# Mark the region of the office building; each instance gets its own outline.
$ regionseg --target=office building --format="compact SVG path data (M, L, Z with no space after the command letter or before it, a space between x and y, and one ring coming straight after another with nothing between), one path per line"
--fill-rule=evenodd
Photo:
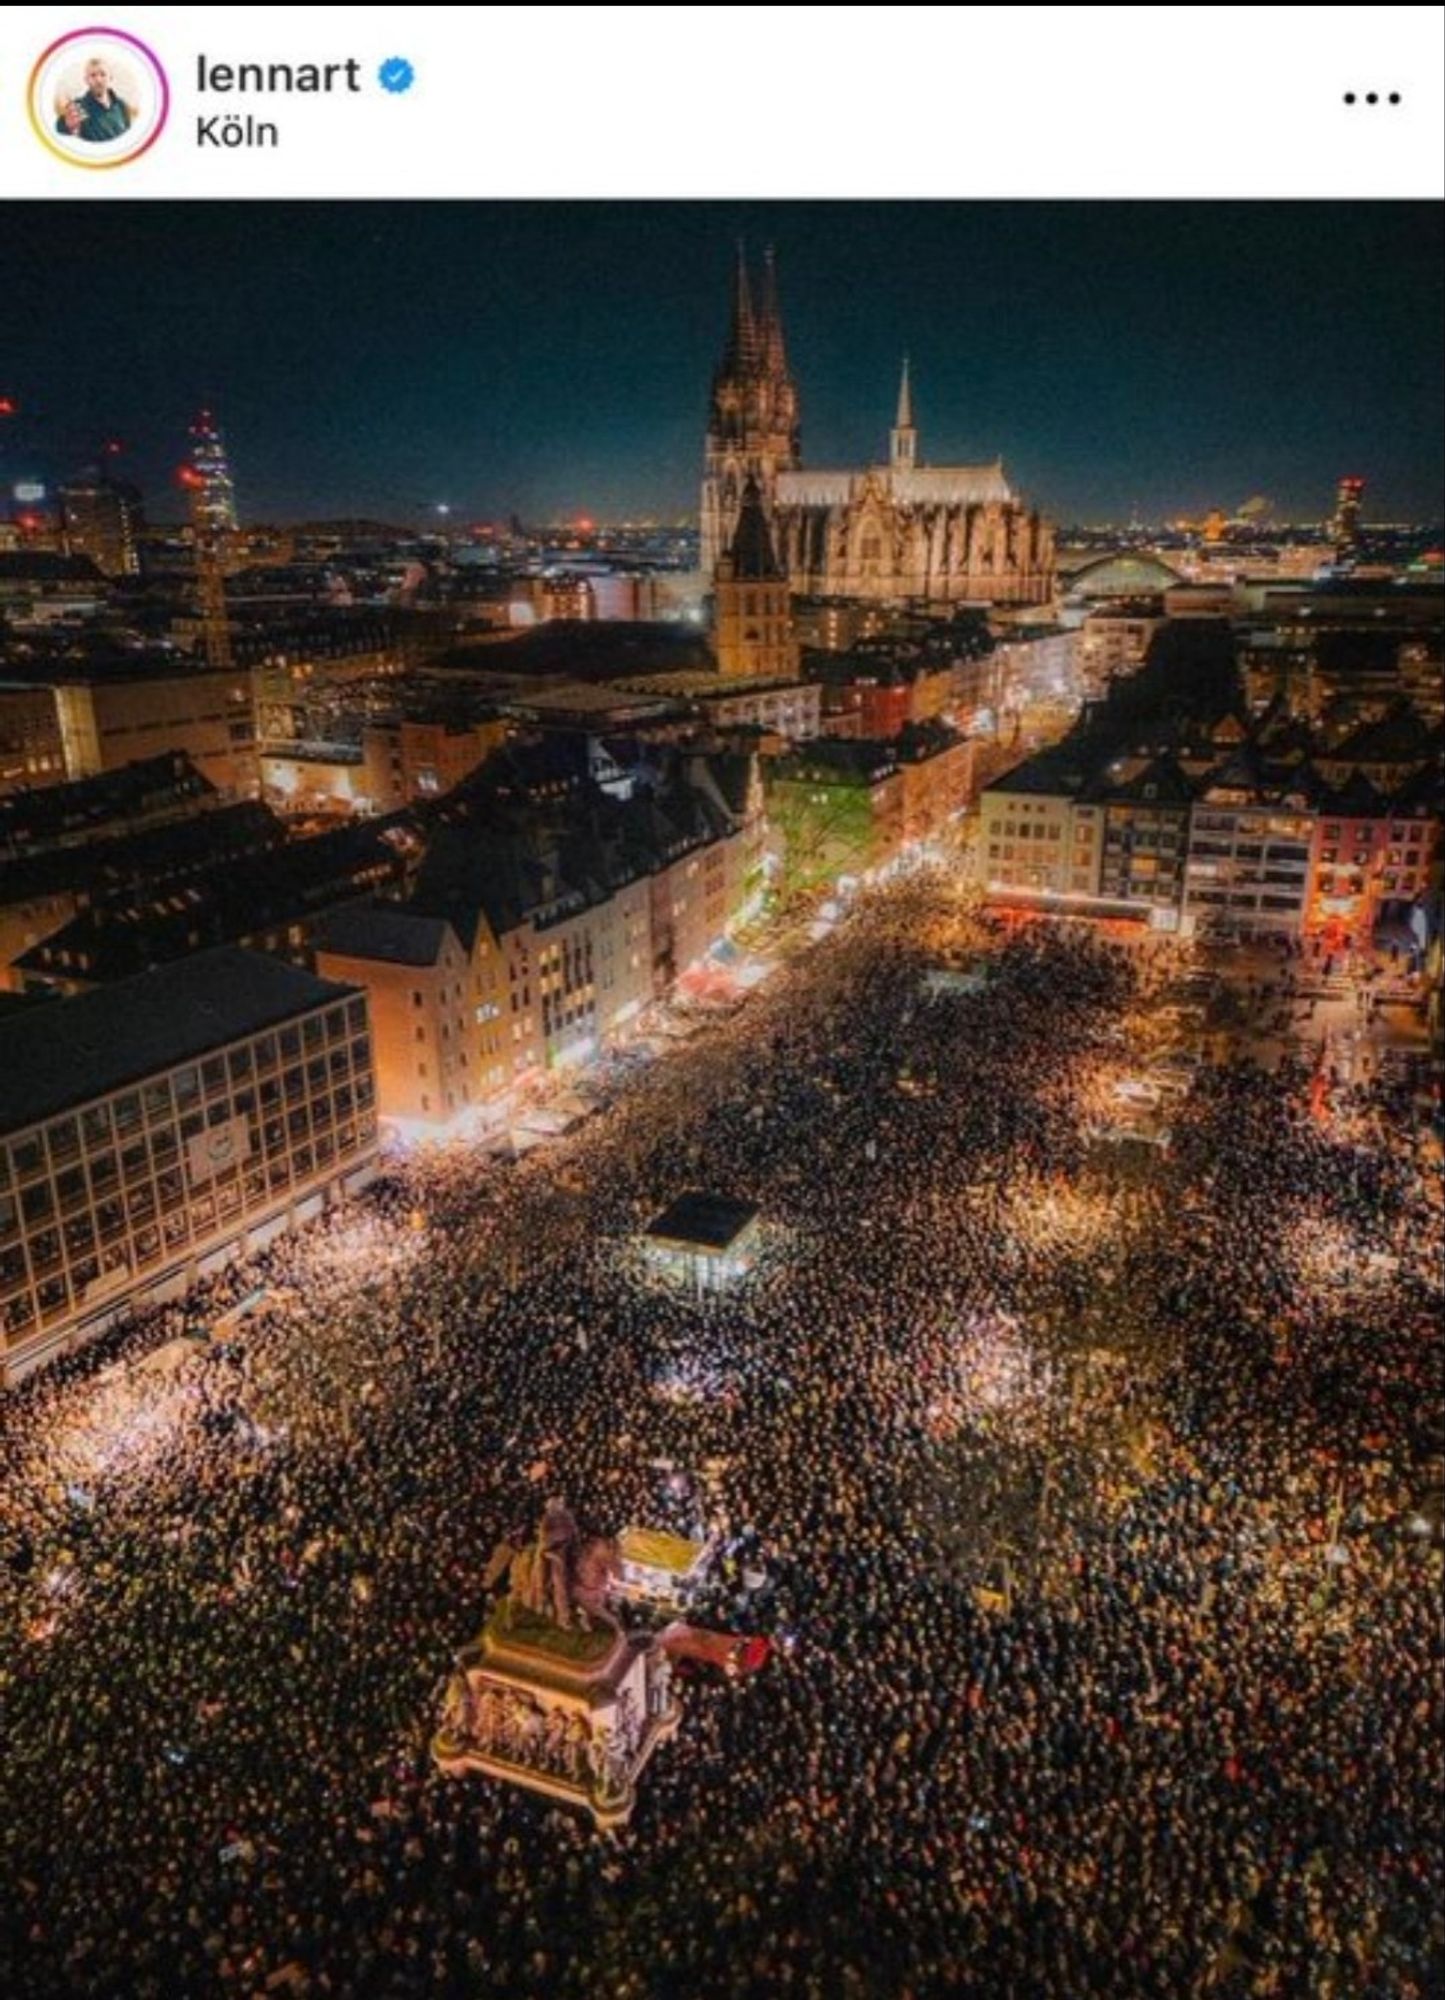
M265 957L226 947L96 993L16 1011L0 1019L0 1380L8 1384L94 1338L135 1308L181 1294L200 1277L308 1218L370 1178L376 1151L375 1079L364 995Z

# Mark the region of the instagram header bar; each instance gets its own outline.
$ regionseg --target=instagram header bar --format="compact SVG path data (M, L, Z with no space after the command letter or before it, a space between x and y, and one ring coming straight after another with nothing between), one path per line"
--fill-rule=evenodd
M338 9L129 7L105 18L48 8L8 10L0 24L0 171L11 196L419 198L1029 198L1416 198L1442 195L1442 9L947 7Z

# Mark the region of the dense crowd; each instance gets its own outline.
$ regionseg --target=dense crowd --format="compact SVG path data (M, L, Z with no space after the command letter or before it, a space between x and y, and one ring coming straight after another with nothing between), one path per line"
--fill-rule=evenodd
M457 1147L416 1154L357 1204L137 1327L127 1351L147 1352L252 1300L203 1360L101 1378L90 1360L22 1390L0 1415L1 1864L7 1906L0 1983L14 1995L715 1995L1342 1996L1420 2000L1441 1990L1439 1514L1438 1179L1429 1150L1395 1143L1414 1107L1355 1081L1328 1117L1301 1064L1210 1063L1172 1113L1168 1151L1098 1143L1099 1118L1174 967L1172 947L1126 947L1069 924L1002 929L936 874L890 886L708 1036L629 1078L583 1132L511 1165ZM614 1836L512 1788L439 1776L427 1753L452 1650L482 1619L481 1573L496 1538L553 1491L597 1534L634 1522L718 1531L728 1555L711 1615L779 1642L760 1676L688 1683L681 1730L648 1765L631 1825ZM765 1218L758 1269L706 1297L669 1287L637 1251L648 1216L689 1186L747 1197ZM985 976L930 990L924 974L947 960Z

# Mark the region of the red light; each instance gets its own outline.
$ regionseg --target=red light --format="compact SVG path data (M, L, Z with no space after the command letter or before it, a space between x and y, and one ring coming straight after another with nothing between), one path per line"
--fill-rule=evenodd
M0 396L0 416L9 416L17 414L18 405L13 398L6 396Z
M121 441L113 439L107 442L104 449L107 454L119 454L123 449Z
M182 485L189 488L200 488L204 483L202 475L193 467L189 465L183 465L178 470L177 474L178 482Z

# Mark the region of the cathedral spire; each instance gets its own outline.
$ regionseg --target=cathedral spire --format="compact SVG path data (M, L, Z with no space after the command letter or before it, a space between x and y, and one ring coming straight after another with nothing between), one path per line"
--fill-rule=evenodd
M787 378L787 364L777 292L776 265L774 246L768 245L764 252L763 298L760 330L763 362L767 373L776 380Z
M908 471L915 468L917 460L917 431L914 421L909 360L906 354L903 359L895 426L890 433L890 465L894 471Z
M704 571L711 574L728 549L736 527L744 482L750 476L756 480L765 512L770 510L779 473L797 468L800 454L798 396L788 369L777 302L772 250L767 253L757 291L752 287L745 245L739 242L733 280L730 320L725 348L712 380L707 431L700 554Z
M914 428L909 359L906 353L903 358L896 422L896 428L901 430Z
M732 315L728 345L723 364L723 372L732 377L745 377L754 372L759 362L759 327L752 300L744 242L739 238L734 278Z

